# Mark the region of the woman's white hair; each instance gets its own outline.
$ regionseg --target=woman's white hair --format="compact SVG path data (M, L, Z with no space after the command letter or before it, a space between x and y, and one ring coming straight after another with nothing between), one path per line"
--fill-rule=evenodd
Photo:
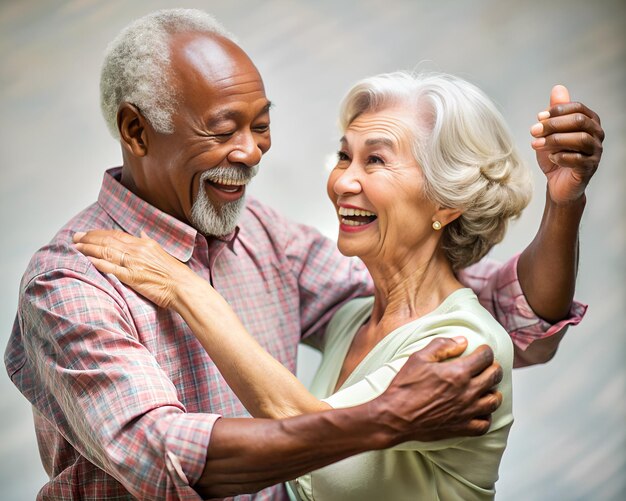
M516 150L510 133L502 116L490 99L477 87L460 78L444 74L412 74L405 72L395 72L364 79L353 86L341 104L340 123L344 132L352 121L362 113L383 110L394 106L412 107L415 111L415 124L412 149L415 158L422 170L425 181L425 195L438 206L462 210L461 216L443 228L442 246L455 271L478 261L504 236L509 218L518 217L530 200L532 189L531 176Z
M210 14L194 9L163 9L138 19L125 28L107 47L101 72L100 91L102 112L110 132L115 138L119 138L117 123L117 114L119 106L123 101L135 105L158 132L167 133L173 132L172 114L178 97L169 81L169 65L170 59L169 38L171 34L183 32L195 32L216 34L230 39L234 39Z

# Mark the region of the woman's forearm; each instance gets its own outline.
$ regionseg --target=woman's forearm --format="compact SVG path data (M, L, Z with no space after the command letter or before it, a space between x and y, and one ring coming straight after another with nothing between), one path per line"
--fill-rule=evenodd
M220 295L206 282L198 277L180 287L171 306L182 316L218 368L229 385L253 417L282 418L329 409L328 405L311 395L292 373L273 357L250 335L224 298Z

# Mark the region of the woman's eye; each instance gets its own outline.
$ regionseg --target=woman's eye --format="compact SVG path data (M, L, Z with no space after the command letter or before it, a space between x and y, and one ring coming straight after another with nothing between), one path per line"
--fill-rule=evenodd
M381 157L373 155L368 157L368 163L373 164L384 164L384 160Z
M350 160L349 159L348 154L342 151L338 151L337 154L337 158L339 162L346 161Z

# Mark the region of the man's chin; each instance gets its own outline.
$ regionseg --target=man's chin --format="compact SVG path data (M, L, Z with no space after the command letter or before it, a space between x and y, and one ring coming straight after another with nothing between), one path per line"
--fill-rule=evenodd
M218 209L211 205L204 204L200 203L199 206L194 205L191 216L191 224L196 230L205 236L210 237L223 237L232 233L235 229L245 205L243 197L233 202L224 205Z

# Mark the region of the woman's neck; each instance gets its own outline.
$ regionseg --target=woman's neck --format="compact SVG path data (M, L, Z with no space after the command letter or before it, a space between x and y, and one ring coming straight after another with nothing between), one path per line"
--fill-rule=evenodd
M371 317L369 321L369 328L373 328L379 333L388 333L396 328L420 317L432 311L440 305L444 299L457 289L462 288L442 250L436 249L433 253L427 256L417 254L398 260L376 260L371 263L365 262L373 278L375 286L375 301Z

